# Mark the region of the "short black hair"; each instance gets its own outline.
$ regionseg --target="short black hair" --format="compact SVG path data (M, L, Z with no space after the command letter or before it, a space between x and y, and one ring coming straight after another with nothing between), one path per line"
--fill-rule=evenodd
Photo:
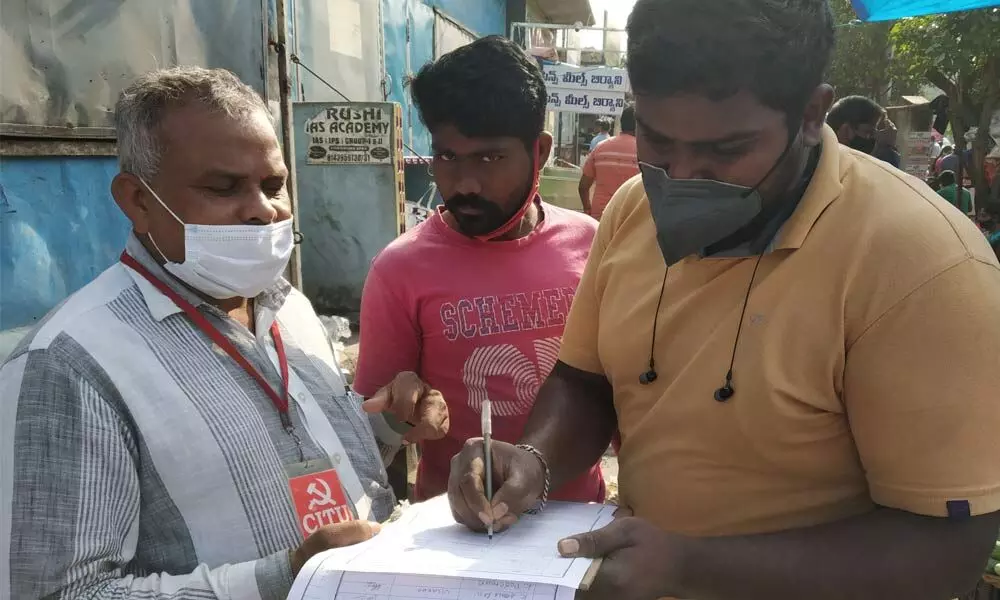
M597 121L598 128L602 131L606 132L610 132L613 126L613 121L606 118L599 118Z
M411 94L423 122L430 130L445 125L453 125L465 136L476 138L515 136L531 146L543 132L547 100L545 83L537 63L512 41L499 36L488 36L461 47L424 66L411 81Z
M833 106L827 116L827 123L834 131L838 130L845 124L855 127L865 124L877 125L885 116L885 111L877 102L862 96L847 96L837 101Z
M820 85L829 62L834 41L833 19L827 0L638 0L627 23L627 57L630 80L635 94L669 96L681 93L697 93L714 100L729 98L742 90L748 90L764 105L798 120L816 87Z
M634 134L636 130L635 110L633 105L629 104L624 108L620 117L620 128L623 133Z
M938 175L938 182L942 187L946 187L951 185L955 185L957 180L956 175L953 171L949 170L945 170Z

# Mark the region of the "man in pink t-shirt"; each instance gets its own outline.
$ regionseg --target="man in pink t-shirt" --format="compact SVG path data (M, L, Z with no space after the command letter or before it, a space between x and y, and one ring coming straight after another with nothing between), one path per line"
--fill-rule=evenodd
M635 133L636 124L634 108L629 106L624 109L620 118L620 134L603 142L588 155L579 184L579 192L584 211L599 221L608 204L622 184L639 174ZM594 193L591 199L591 192L592 187Z
M511 41L495 36L477 40L424 67L411 83L413 99L432 136L434 180L445 202L442 210L389 245L373 262L365 286L362 303L360 353L354 385L357 392L369 398L403 372L415 372L427 389L440 390L449 407L451 429L443 439L422 442L415 495L421 500L446 492L451 459L470 438L480 438L480 410L485 397L492 401L493 438L512 443L518 442L539 388L557 360L564 325L596 231L596 222L582 215L541 202L537 192L539 171L551 149L552 137L542 130L547 101L545 85L537 66ZM603 502L606 493L598 464L582 477L552 492L550 498L587 502Z

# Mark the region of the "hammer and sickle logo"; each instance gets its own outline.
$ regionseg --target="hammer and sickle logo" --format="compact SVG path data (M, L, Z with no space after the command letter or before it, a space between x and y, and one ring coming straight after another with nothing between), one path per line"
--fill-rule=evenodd
M314 498L309 501L308 510L313 511L317 508L330 505L334 506L338 503L332 498L332 491L328 483L321 479L316 479L308 485L306 492Z

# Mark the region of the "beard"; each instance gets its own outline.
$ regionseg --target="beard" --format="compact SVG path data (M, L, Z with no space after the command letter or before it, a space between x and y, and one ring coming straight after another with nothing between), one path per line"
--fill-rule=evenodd
M468 194L454 195L444 201L445 208L454 218L461 232L468 237L477 237L487 235L505 225L521 208L530 190L530 186L517 196L518 201L512 210L506 211L498 204L490 201L477 194Z

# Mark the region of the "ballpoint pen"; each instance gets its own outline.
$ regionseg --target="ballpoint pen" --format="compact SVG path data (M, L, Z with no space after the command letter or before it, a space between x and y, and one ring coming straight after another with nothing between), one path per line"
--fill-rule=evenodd
M481 421L482 427L482 435L484 442L485 466L485 477L486 497L491 506L491 514L492 512L493 480L492 473L491 438L492 433L491 428L491 403L487 395L482 405ZM492 521L488 525L487 531L489 540L491 541L494 533L494 527Z

